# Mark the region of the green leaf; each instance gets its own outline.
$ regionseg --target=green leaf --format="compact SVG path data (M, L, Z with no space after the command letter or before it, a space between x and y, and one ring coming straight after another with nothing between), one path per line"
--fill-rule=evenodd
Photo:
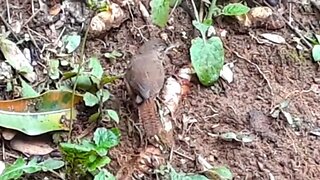
M27 83L21 78L20 77L22 89L22 96L25 98L27 98L39 96L39 93L38 93Z
M51 159L48 159L40 163L43 167L42 168L43 171L52 170L59 169L63 167L64 165L64 161L57 160L53 159L49 158Z
M65 35L62 39L62 41L66 44L65 48L66 48L68 53L71 53L77 49L80 44L81 40L81 36L79 35Z
M231 3L229 4L222 9L222 14L228 16L237 16L245 14L249 12L250 10L250 8L240 3Z
M152 22L162 28L166 26L169 17L170 7L170 0L153 0L150 2L151 10L151 14Z
M209 170L210 172L211 173L219 176L221 178L219 179L228 180L232 180L233 178L233 177L232 173L228 167L224 166L217 166L219 167L215 167Z
M83 99L85 103L86 106L90 106L91 107L99 103L99 101L98 97L93 94L89 92L86 92L83 97Z
M18 158L12 165L8 165L0 176L0 179L17 179L23 175L23 168L20 167L23 167L26 163L22 158Z
M94 171L99 168L101 168L105 166L111 162L111 159L109 157L105 156L106 157L98 158L94 161L95 162L89 164L88 170L90 171Z
M102 169L96 176L95 174L94 180L116 180L115 176L113 175L109 172L104 169Z
M60 77L59 64L59 60L54 59L50 59L52 60L49 60L49 75L51 79L55 80L59 78Z
M319 62L320 60L320 45L315 45L312 50L312 56L314 60L314 61Z
M109 117L117 123L119 123L119 117L117 112L111 109L110 109L106 110L106 111Z
M190 50L191 61L197 75L200 81L203 85L208 86L213 85L213 83L217 81L220 75L220 72L223 66L224 62L224 50L222 42L220 38L218 37L213 36L205 42L204 40L198 37L198 38L192 40L192 44Z
M206 23L202 23L198 21L194 20L193 19L192 23L195 28L199 30L203 38L207 37L206 36L206 33L209 28L211 24L211 23L206 21Z
M68 153L76 153L87 152L91 151L94 147L92 147L85 145L81 145L70 143L60 143L60 148L64 151Z
M173 180L209 180L209 179L202 175L194 174L188 174L181 172L179 172L179 173L175 171L175 169L170 166L169 169L170 171L169 176L170 174L170 179Z
M43 162L38 163L36 158L34 158L30 161L27 164L22 158L18 158L14 163L14 164L7 166L4 171L0 176L0 180L18 179L25 173L31 174L34 173L38 172L42 170L43 171L52 170L60 168L65 164L61 161L50 159L47 160Z
M100 62L96 57L92 57L91 59L90 57L89 64L89 68L93 69L91 70L91 74L100 80L101 80L102 77L104 72Z
M106 102L110 97L110 92L108 90L104 89L100 89L96 94L96 96L100 99L102 99L102 102Z
M93 139L97 147L106 148L104 149L109 149L119 144L120 138L120 134L118 129L114 128L110 130L109 130L105 128L97 128L97 129L94 134L94 138Z

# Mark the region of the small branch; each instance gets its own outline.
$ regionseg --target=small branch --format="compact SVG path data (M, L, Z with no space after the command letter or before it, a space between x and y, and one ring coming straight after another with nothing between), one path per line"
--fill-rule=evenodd
M194 0L191 0L193 7L194 13L197 21L200 22L199 15L197 9L195 5Z
M12 22L11 23L10 13L10 9L8 0L6 0L6 4L7 12L8 23L11 24Z

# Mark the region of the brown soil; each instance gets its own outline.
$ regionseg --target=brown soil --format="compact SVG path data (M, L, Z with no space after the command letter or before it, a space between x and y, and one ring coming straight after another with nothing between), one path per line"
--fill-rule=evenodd
M311 135L310 131L320 127L320 114L319 110L320 96L320 76L319 65L313 62L310 51L297 52L292 36L294 32L287 26L278 30L270 30L254 28L249 30L257 37L260 33L274 33L285 37L288 45L266 44L261 44L249 34L248 30L240 31L238 26L226 19L219 18L214 25L218 32L223 29L227 30L227 36L222 38L225 48L225 63L234 63L234 81L229 84L221 79L214 87L202 87L196 79L192 81L189 94L180 104L176 116L174 135L176 144L171 162L178 171L193 172L201 171L202 167L196 160L198 155L202 155L211 165L228 165L237 179L294 179L298 180L313 179L320 179L320 144L319 137ZM124 73L131 57L143 41L142 35L149 39L151 35L158 36L166 34L170 43L181 43L170 55L170 60L166 66L166 72L168 76L176 73L176 69L190 65L189 49L191 40L194 36L190 17L180 6L173 12L171 24L163 30L155 29L149 33L138 7L132 7L133 15L118 28L109 31L103 40L88 39L86 49L86 56L97 54L103 62L105 71L113 75ZM132 158L137 153L139 144L139 135L133 127L133 123L137 118L136 112L131 106L123 81L121 79L109 87L114 96L112 106L120 113L121 121L118 126L121 130L122 136L120 145L111 151L112 162L109 167L114 174ZM320 33L319 13L315 8L307 13L298 2L292 4L292 18L302 26L293 22L293 26L302 28L315 33ZM287 99L291 101L286 111L303 122L297 127L292 128L281 114L278 119L270 116L270 111L277 105ZM216 135L224 132L249 133L256 135L254 141L249 143L229 142L220 139ZM122 52L124 56L112 63L103 58L103 53L112 51L117 50ZM284 17L289 17L289 4L284 2L281 6ZM31 7L27 2L12 1L16 6ZM42 35L47 26L41 26L33 29ZM311 86L318 88L318 92L310 91ZM20 9L12 9L12 13L18 13ZM0 9L5 9L5 3L1 3ZM187 128L183 128L183 123L187 123ZM25 18L30 18L30 13ZM11 19L18 18L14 15ZM187 35L186 39L182 31ZM129 14L128 8L125 12ZM31 11L29 7L25 9ZM190 122L185 122L188 118ZM148 5L147 1L143 4Z

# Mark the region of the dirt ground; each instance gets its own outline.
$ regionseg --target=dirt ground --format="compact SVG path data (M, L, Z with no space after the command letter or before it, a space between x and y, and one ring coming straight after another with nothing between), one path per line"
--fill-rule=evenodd
M320 126L320 113L319 109L320 97L320 76L319 65L313 62L310 51L298 52L293 37L297 35L287 25L277 30L269 30L262 28L255 28L240 31L238 26L234 23L228 23L230 19L218 18L214 25L217 31L226 30L228 34L222 38L225 48L225 63L234 63L234 80L231 84L221 79L214 87L204 87L194 78L191 83L190 92L181 102L175 115L174 128L175 146L171 162L175 169L186 172L195 172L203 170L197 161L198 154L202 156L212 165L227 165L233 173L235 179L293 179L298 180L319 179L320 175L320 138L309 133ZM132 13L132 18L127 7L126 11L130 17L118 28L112 29L101 39L88 39L86 49L87 56L98 54L103 62L105 71L113 75L124 73L131 57L143 42L143 36L148 39L153 36L167 35L169 43L177 43L181 44L170 55L170 61L166 65L166 76L174 75L178 69L190 65L189 49L190 41L193 37L193 30L190 17L180 6L175 10L167 27L163 30L155 30L149 33L138 7L131 7ZM120 113L121 121L119 125L122 135L120 145L111 151L112 162L109 167L114 174L131 158L134 157L138 147L139 137L132 132L132 123L136 117L136 113L132 108L122 79L110 86L114 99L112 106ZM314 7L308 12L297 0L291 3L285 2L279 7L273 8L282 16L287 18L291 16L294 21L292 26L302 28L308 32L320 33L319 12ZM282 114L277 119L270 116L271 110L286 99L290 101L287 111L296 119L302 121L295 127L291 127ZM224 132L247 133L255 135L255 139L249 143L233 142L224 141L216 136ZM262 33L274 33L280 35L286 39L287 45L259 43L255 37ZM30 17L30 5L28 1L10 1L11 4L25 9L12 8L13 14L23 11L28 11L28 16L23 17L23 22ZM118 50L125 55L112 64L103 58L103 53ZM47 25L41 25L31 29L43 35ZM78 29L69 25L66 31ZM1 2L1 9L6 9L5 3ZM13 16L12 19L21 17ZM148 3L145 1L146 8Z

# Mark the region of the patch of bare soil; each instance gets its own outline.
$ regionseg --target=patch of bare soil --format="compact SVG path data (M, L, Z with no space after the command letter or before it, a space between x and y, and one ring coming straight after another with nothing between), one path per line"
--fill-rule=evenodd
M234 81L229 84L221 79L214 87L202 87L194 76L191 84L190 93L180 104L178 110L175 114L174 127L175 146L173 152L171 162L176 169L187 172L196 172L203 169L196 160L199 154L213 165L228 165L237 179L319 179L320 167L319 137L311 135L310 131L320 127L320 113L319 109L320 97L320 80L319 65L313 62L310 56L310 50L305 52L297 51L292 36L294 32L287 26L278 30L254 29L239 32L239 27L223 18L219 18L214 26L218 31L227 30L227 35L222 37L225 48L225 62L234 64ZM113 76L125 73L129 61L146 38L153 36L160 37L167 37L167 43L180 44L170 54L170 61L166 62L166 76L174 75L180 67L190 66L189 47L194 34L190 16L181 7L177 7L169 21L169 25L163 30L147 26L137 6L125 9L129 18L118 28L108 31L104 38L96 39L88 39L85 50L86 56L97 55L103 62L105 71ZM115 84L109 85L112 93L112 103L107 104L120 113L121 120L118 126L121 131L121 143L109 153L113 161L109 166L112 173L116 174L118 170L130 163L130 159L135 158L139 152L140 134L137 130L141 128L137 121L137 113L130 100L124 83L121 78ZM312 12L306 12L299 2L283 2L280 8L274 9L287 18L291 15L295 22L293 26L320 33L319 15L315 8ZM286 111L301 122L294 128L289 125L285 117L281 115L277 118L271 117L270 113L273 108L285 100L289 100L289 105ZM255 139L251 143L230 142L219 139L218 135L225 132L250 133L255 135ZM258 35L265 32L278 34L286 38L288 44L284 45L261 43L257 39ZM24 22L31 17L31 5L25 1L15 1L12 11L17 14L24 8ZM62 22L66 24L66 32L73 30L81 31L80 23L73 20L73 15ZM48 24L36 23L32 20L29 24L37 24L31 29L45 36L49 31ZM123 57L111 62L104 58L103 54L114 50L122 52ZM40 37L39 43L42 47L45 41ZM5 10L6 4L2 3L0 8ZM79 131L83 131L86 127L79 127ZM142 1L149 8L148 1ZM13 15L12 19L19 18ZM61 32L62 27L56 31ZM57 21L47 23L57 23Z

